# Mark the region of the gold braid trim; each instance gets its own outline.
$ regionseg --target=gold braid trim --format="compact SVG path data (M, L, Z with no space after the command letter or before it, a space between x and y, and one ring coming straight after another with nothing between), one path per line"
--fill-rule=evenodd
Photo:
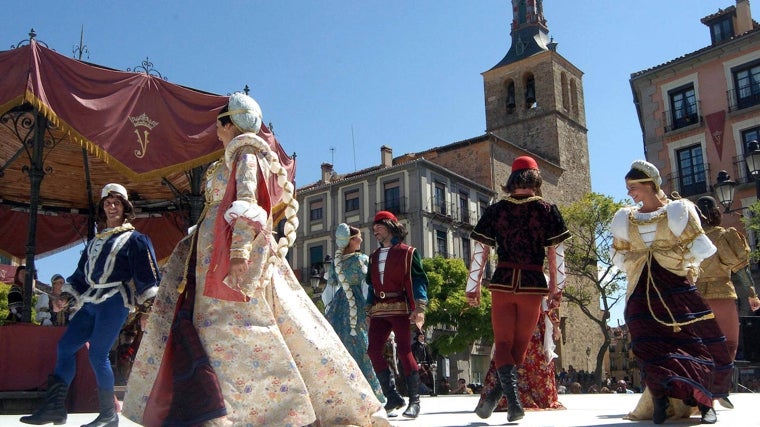
M95 237L99 239L105 238L111 235L136 229L128 222L126 222L120 226L111 229L100 233L97 233Z
M648 254L647 267L647 287L646 291L648 308L654 320L661 325L672 327L674 332L678 332L681 331L681 327L695 323L704 320L715 318L713 312L685 322L677 322L672 312L663 299L662 295L657 286L653 282L651 269L653 254L654 253L650 250ZM656 292L661 303L667 312L671 322L659 319L654 313L652 307L652 303L649 291L651 287Z
M540 196L533 196L523 199L517 199L510 196L508 196L504 199L512 203L517 204L522 204L538 200L540 200L543 198Z
M635 217L635 211L631 209L628 213L629 221L634 225L638 226L651 224L657 222L667 215L664 209L647 219L639 219Z

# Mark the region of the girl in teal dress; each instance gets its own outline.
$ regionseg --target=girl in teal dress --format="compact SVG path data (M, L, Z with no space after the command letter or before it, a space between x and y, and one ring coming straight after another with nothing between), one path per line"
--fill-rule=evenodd
M327 271L327 285L322 295L322 299L325 305L325 317L332 326L342 342L361 369L364 375L380 401L385 401L380 385L367 354L368 338L365 314L366 295L368 290L368 286L365 281L369 259L367 255L359 251L362 241L360 230L341 222L336 229L336 250L334 258Z

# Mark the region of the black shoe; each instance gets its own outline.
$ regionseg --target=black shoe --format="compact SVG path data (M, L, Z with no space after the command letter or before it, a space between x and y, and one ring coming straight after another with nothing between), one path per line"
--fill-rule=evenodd
M407 418L417 418L420 411L420 402L419 389L420 379L418 371L412 371L406 378L407 391L409 398L409 404L405 411L401 414Z
M397 409L403 408L406 402L397 392L394 396L392 393L390 397L386 396L387 401L384 407L387 412L392 412Z
M519 397L516 374L516 367L513 365L505 365L497 368L497 372L503 393L507 400L508 406L508 421L510 422L519 420L523 418L525 414L520 402Z
M119 418L115 408L114 395L113 389L98 389L99 411L98 417L90 423L80 426L83 427L118 427L119 423Z
M734 407L733 403L729 400L728 396L721 398L718 399L719 404L724 408L729 409L734 409Z
M654 409L653 414L653 424L660 424L664 423L667 418L667 408L669 404L669 400L668 396L664 396L658 398L652 397Z
M474 412L482 419L486 419L490 417L497 406L499 401L503 395L501 385L499 381L497 381L493 388L483 397L479 401Z
M48 379L48 385L44 405L33 414L19 418L22 423L36 425L42 425L52 423L56 425L61 425L66 423L67 417L67 412L65 402L68 391L68 386L62 379L52 374Z

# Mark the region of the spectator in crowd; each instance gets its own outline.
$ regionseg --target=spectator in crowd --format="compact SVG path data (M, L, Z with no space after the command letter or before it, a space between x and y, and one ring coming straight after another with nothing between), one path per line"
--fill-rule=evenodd
M459 378L457 382L457 384L454 388L450 390L450 394L473 394L472 388L468 387L466 380L463 378Z
M71 305L70 304L69 295L62 292L63 287L65 280L63 276L59 274L54 274L51 279L51 290L50 294L44 292L39 294L35 307L36 311L36 319L42 326L67 326L69 322Z
M6 320L10 322L18 322L22 321L24 302L23 294L24 290L25 275L27 270L25 266L22 265L17 267L14 276L14 280L7 295L9 312Z

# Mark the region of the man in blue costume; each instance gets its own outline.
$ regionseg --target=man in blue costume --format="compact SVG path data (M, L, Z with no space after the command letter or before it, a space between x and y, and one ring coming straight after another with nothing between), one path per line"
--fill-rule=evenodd
M103 188L97 212L98 234L88 243L75 271L64 284L63 291L74 297L76 313L71 319L67 330L58 342L55 372L50 377L44 405L33 414L19 419L23 423L39 425L51 423L65 424L67 416L65 402L69 387L76 373L75 355L80 348L89 342L89 357L98 385L99 416L85 427L109 427L118 426L118 419L114 399L114 376L109 359L109 352L119 335L122 326L131 311L147 309L155 296L160 279L154 250L150 238L136 231L129 222L134 216L134 209L128 198L126 188L119 184L111 183Z

